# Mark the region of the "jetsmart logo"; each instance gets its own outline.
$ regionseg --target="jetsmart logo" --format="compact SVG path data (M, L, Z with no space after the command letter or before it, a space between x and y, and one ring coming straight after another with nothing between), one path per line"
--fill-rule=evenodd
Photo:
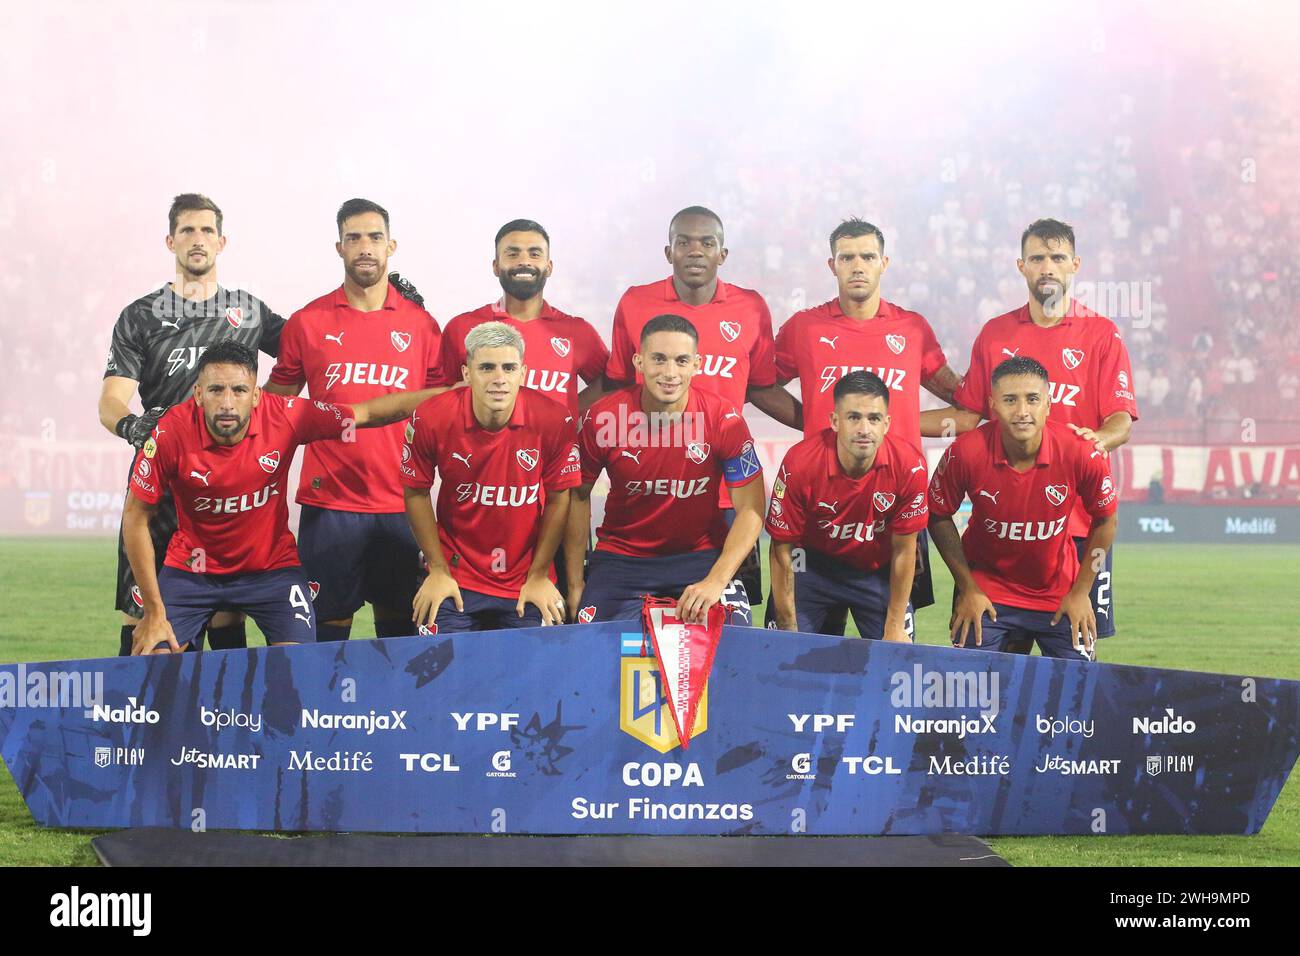
M14 665L14 670L0 670L0 707L23 707L93 708L104 700L102 672L28 670L25 664ZM89 719L89 710L83 715Z
M367 736L379 731L407 730L404 720L407 711L392 710L389 715L381 715L372 710L367 714L337 714L323 713L317 709L303 709L302 714L301 727L306 729L349 730L364 730Z
M1132 734L1155 735L1182 734L1190 734L1195 732L1197 727L1196 723L1176 715L1172 708L1166 708L1164 717L1159 718L1141 717L1133 717Z
M890 680L891 688L890 699L894 708L931 708L976 709L992 718L999 713L1000 677L999 672L953 671L926 670L921 664L917 664L909 671L894 672Z
M127 697L127 707L111 707L101 704L96 705L89 713L89 719L95 722L103 722L119 724L157 724L161 718L157 711L137 706L137 697Z
M75 884L68 893L56 893L51 898L50 926L61 928L98 927L130 927L136 937L148 936L151 931L151 894L147 892L139 893L82 893Z

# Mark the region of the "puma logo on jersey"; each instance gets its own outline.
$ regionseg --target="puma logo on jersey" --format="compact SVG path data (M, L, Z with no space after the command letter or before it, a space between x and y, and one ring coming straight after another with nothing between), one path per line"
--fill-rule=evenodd
M738 412L732 411L724 414L724 420L741 417Z
M851 372L864 370L873 372L879 376L891 390L901 391L906 374L906 370L878 367L856 366L840 366L824 366L820 375L821 386L819 391L823 393L833 387L838 380Z
M1019 350L1019 347L1013 351L1003 347L1001 350L1003 354L1004 354L1011 358L1016 358Z
M997 502L997 496L1000 495L1000 490L997 492L992 494L984 490L980 490L978 495L989 498L996 506Z
M201 474L193 470L190 473L190 477L196 478L203 482L204 486L209 488L209 478L212 472L212 469L205 473Z
M639 458L642 451L637 451L635 454L626 450L620 450L620 457L625 457L631 459L639 465L641 464Z
M819 343L824 343L830 346L833 350L836 349L836 344L839 336L837 336L830 338L823 336L819 338Z
M817 508L824 508L828 510L833 514L837 514L838 500L830 503L818 500Z
M372 363L333 363L325 370L326 390L330 390L337 384L375 385L396 390L405 390L409 372L408 368Z
M912 468L909 473L913 474L919 471L924 470L926 462L922 461Z
M470 460L472 457L472 453L469 453L463 456L458 453L452 453L451 457L454 459L459 461L464 464L466 468L470 467Z
M179 318L174 321L170 321L160 318L160 325L164 327L170 327L179 332Z
M341 346L342 346L342 339L345 332L339 332L337 335L325 334L325 341L332 341Z

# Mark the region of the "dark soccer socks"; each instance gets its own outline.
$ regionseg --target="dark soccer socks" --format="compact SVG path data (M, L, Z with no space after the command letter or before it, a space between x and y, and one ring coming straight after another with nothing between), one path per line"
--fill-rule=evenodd
M133 636L135 625L122 625L121 630L119 656L130 656L132 648Z
M347 641L350 636L351 625L336 625L318 621L316 642Z
M381 638L408 636L416 635L417 627L411 620L399 618L382 619L378 619L374 622L376 637Z
M214 650L243 649L247 648L246 624L243 620L238 623L221 627L208 627L207 633L209 647Z

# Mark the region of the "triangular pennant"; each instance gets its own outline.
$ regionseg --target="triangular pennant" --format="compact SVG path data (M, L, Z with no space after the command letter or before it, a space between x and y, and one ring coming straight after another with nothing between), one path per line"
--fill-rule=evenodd
M661 677L663 692L682 747L688 749L699 703L707 683L723 627L730 615L730 608L720 602L709 609L706 624L685 623L676 618L676 600L647 596L643 604L643 633L642 656L647 654L647 641L652 645Z

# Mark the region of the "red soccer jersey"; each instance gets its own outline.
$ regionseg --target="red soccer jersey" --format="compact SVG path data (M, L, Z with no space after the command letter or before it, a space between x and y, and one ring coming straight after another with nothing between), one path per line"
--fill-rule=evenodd
M930 379L947 361L926 318L881 299L876 317L866 321L846 317L837 298L795 314L782 326L776 338L777 377L782 383L798 377L803 407L805 437L811 437L829 426L834 405L833 387L840 378L852 371L865 370L878 374L890 390L891 434L920 447L920 389L922 381Z
M607 374L612 380L627 382L640 381L631 357L639 350L641 330L650 319L661 314L679 314L694 325L699 335L698 349L703 361L693 386L719 394L738 410L743 410L748 386L763 387L776 383L771 314L763 298L757 292L718 281L713 300L703 305L695 306L684 303L678 298L672 277L661 281L629 288L620 299L615 313Z
M988 418L992 370L1002 361L1015 356L1035 358L1048 371L1052 421L1096 429L1111 414L1124 410L1136 421L1139 416L1132 385L1130 358L1115 323L1073 300L1066 318L1051 328L1040 327L1031 320L1028 304L987 322L973 343L970 368L954 393L954 402ZM1087 513L1081 506L1076 508L1071 520L1071 534L1076 537L1086 536L1090 525Z
M279 357L269 379L273 383L293 386L305 381L312 399L354 403L398 391L418 390L432 385L440 340L439 324L424 309L404 297L390 284L383 308L373 313L360 312L350 306L342 287L313 301L292 315L282 333ZM297 502L327 509L361 513L399 513L405 511L401 483L393 464L400 454L404 424L400 423L357 431L353 440L317 442L305 451Z
M580 470L573 423L564 406L531 389L521 387L508 425L495 431L482 427L474 416L470 387L445 392L420 404L406 427L406 442L401 451L401 481L407 488L428 489L433 485L435 468L441 478L436 509L440 544L452 575L460 587L496 597L516 598L526 578L537 542L546 494L578 486Z
M723 482L735 488L762 477L751 434L738 408L716 394L691 387L679 427L665 426L655 433L641 407L642 385L634 385L600 398L584 415L579 434L583 483L593 483L604 468L611 482L603 523L597 531L597 550L632 556L663 556L723 547L728 527L718 506L717 485Z
M352 429L353 411L349 405L332 405L303 398L287 398L262 391L244 439L232 446L220 446L207 430L201 407L191 400L172 407L160 420L151 439L137 455L130 483L130 491L145 503L156 504L166 489L172 490L178 515L178 529L171 539L164 562L168 566L197 573L230 574L271 570L300 565L296 542L288 528L287 475L297 446L321 439L337 439Z
M799 545L833 556L860 570L869 571L890 565L892 535L920 532L929 522L926 500L927 478L925 460L918 448L887 433L867 474L855 479L846 475L838 458L835 432L829 428L796 444L787 452L774 486L765 524L773 540Z
M992 601L1023 609L1055 611L1075 580L1079 567L1075 546L1067 525L1077 499L1089 515L1100 517L1116 513L1117 497L1107 458L1060 423L1048 419L1035 466L1021 473L1008 464L998 422L988 422L958 437L946 451L936 470L929 489L929 508L935 516L951 516L968 495L974 508L962 539L963 551L977 583Z
M463 382L462 367L466 361L465 338L476 325L491 321L501 321L518 330L524 338L525 348L524 361L528 369L525 386L534 389L567 406L576 422L578 414L579 377L586 382L591 382L604 372L610 354L596 330L584 319L563 313L544 302L542 311L536 320L523 322L507 315L502 301L454 317L444 330L439 355L437 385L453 386Z

